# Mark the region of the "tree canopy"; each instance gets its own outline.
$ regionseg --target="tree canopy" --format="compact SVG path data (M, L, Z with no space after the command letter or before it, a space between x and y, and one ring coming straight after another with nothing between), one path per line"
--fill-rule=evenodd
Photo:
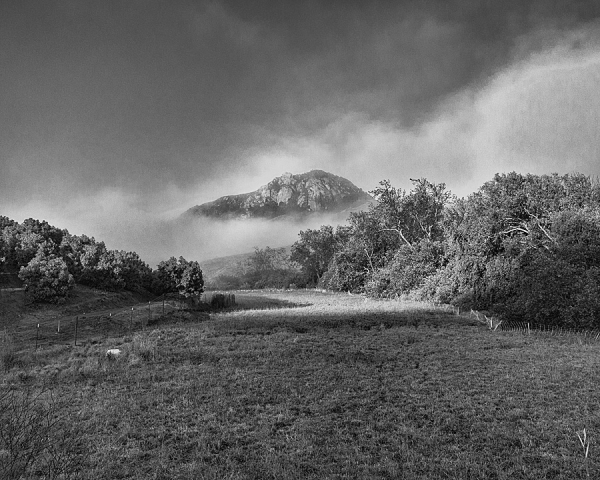
M154 272L136 253L119 250L108 250L104 242L96 241L93 237L72 235L66 230L59 229L42 220L28 219L20 224L4 216L0 216L0 271L18 274L25 284L27 292L34 301L61 301L66 298L76 283L104 290L116 291L127 290L136 292L160 294L164 292L164 285L157 281L160 272ZM202 272L197 262L188 262L184 260L175 261L179 269L173 285L168 284L168 291L175 291L185 296L196 295L203 290Z
M158 293L177 293L186 297L199 296L204 290L204 283L202 275L202 271L198 262L192 261L188 261L182 257L178 259L172 256L169 260L160 262L157 268L154 289Z

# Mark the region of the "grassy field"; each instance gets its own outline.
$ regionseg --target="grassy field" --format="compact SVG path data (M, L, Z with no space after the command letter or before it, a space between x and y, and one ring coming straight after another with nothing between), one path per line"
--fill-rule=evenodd
M18 424L1 402L26 410L32 404L48 415L30 418L30 424L53 415L58 419L46 436L60 446L62 464L82 478L187 479L373 479L557 479L600 478L598 443L600 436L600 343L571 336L528 335L490 330L473 319L422 304L369 300L358 296L301 292L237 293L239 309L212 315L208 321L169 325L123 337L76 347L59 346L3 356L6 364L0 375L0 420ZM113 361L105 357L106 348L121 348L123 354ZM53 453L43 452L32 470L43 468ZM0 465L9 465L11 452L0 448Z

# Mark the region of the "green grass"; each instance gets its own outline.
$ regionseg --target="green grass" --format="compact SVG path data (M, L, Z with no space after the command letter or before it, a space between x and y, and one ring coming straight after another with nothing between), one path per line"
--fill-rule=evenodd
M298 291L236 294L240 309L211 316L210 320L192 324L161 327L148 332L78 347L61 347L22 353L0 377L2 384L19 389L43 384L62 398L69 399L69 408L60 414L68 416L87 447L86 466L79 473L82 478L246 479L357 478L490 479L599 478L600 399L597 393L600 379L600 343L582 343L573 338L490 331L474 320L422 304L368 300L362 297ZM590 445L587 461L577 434L585 428ZM105 358L104 351L115 346L124 352L115 362Z

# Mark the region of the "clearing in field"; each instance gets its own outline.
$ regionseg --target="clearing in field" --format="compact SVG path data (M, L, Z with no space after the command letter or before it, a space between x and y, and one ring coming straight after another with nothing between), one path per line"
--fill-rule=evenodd
M8 425L15 426L14 408L35 407L58 420L46 433L54 443L39 446L31 432L20 448L33 450L35 460L26 465L13 458L17 453L0 444L2 479L44 471L74 471L79 478L186 479L282 479L329 478L484 479L599 478L597 439L600 434L599 343L586 337L492 331L472 318L424 304L369 300L359 296L300 291L247 293L235 292L240 307L195 323L164 325L128 336L86 343L80 347L62 346L1 354L5 366L0 376L0 443L10 436ZM107 348L120 348L123 354L116 358L106 358ZM45 417L32 415L29 423L43 422ZM61 445L61 456L49 445Z

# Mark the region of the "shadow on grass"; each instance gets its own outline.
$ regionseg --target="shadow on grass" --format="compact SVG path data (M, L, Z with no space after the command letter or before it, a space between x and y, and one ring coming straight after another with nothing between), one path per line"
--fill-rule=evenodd
M300 303L282 299L265 296L248 295L238 294L236 296L236 306L231 309L235 311L254 310L262 310L285 309L298 308L311 306L311 303Z
M243 311L235 312L231 316L225 315L214 322L214 330L223 333L248 334L269 334L280 331L288 331L298 333L306 333L327 330L355 330L359 331L403 327L438 329L451 327L456 328L471 327L479 324L475 321L465 316L456 316L442 310L410 309L394 312L371 311L367 310L358 312L350 311L337 311L327 312L311 309L294 309L290 310L270 310L250 312L245 316Z

